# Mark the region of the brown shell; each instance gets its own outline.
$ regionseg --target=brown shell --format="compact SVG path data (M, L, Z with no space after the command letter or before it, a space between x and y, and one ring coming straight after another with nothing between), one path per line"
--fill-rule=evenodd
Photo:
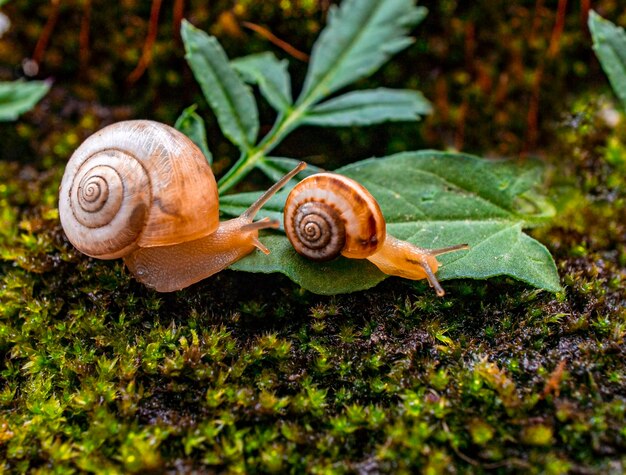
M288 196L284 210L284 224L287 235L297 252L315 260L329 260L340 254L350 258L365 258L379 250L385 241L385 222L378 203L368 191L356 181L338 174L322 173L310 176L298 183Z
M202 153L195 144L183 134L172 127L153 121L138 120L115 123L95 133L82 143L69 160L61 183L59 201L59 216L66 235L75 247L87 255L104 259L123 257L139 247L155 247L190 241L213 233L219 225L219 209L217 187L211 168Z

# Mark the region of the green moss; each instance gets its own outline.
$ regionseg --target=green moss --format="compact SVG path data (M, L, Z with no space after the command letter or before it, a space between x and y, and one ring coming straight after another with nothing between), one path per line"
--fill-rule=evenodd
M451 283L447 300L441 300L408 282L394 281L362 294L325 298L302 293L286 280L225 272L178 294L158 295L134 283L117 262L99 263L76 255L62 239L53 240L47 258L56 263L54 271L39 273L24 269L16 258L4 262L2 351L8 364L3 373L2 453L10 470L24 471L52 464L60 469L148 471L164 465L174 470L209 470L280 472L288 469L321 473L374 469L393 473L412 472L418 467L429 473L443 473L453 464L481 472L492 467L507 471L528 468L559 474L573 467L598 468L617 463L625 435L618 421L624 415L622 358L606 349L623 341L624 311L608 311L619 297L617 288L584 287L586 268L581 268L564 295L556 298L507 281ZM53 218L38 233L55 236L59 226ZM267 303L268 295L280 295L281 309ZM17 234L10 246L26 247ZM574 265L580 257L569 257L560 264ZM596 268L587 278L598 277Z

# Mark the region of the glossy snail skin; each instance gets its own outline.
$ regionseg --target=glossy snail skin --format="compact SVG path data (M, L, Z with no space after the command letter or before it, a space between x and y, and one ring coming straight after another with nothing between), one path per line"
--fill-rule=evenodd
M414 280L427 279L438 295L442 297L445 293L435 275L439 266L436 256L446 253L468 248L467 244L462 244L439 249L424 249L386 234L386 224L379 205L367 189L352 179L334 173L320 173L306 178L297 184L288 196L284 210L284 223L285 231L295 250L300 254L311 259L321 261L330 260L340 255L350 258L365 258L377 266L384 273Z
M62 226L70 242L83 253L101 259L123 258L130 271L140 282L161 292L179 290L214 274L258 248L265 253L270 252L258 239L258 230L278 227L278 222L265 219L253 223L255 215L267 200L305 165L301 164L275 184L238 218L220 223L217 187L211 168L200 150L184 134L169 126L154 121L139 120L115 123L97 132L83 142L69 160L60 186L59 213Z

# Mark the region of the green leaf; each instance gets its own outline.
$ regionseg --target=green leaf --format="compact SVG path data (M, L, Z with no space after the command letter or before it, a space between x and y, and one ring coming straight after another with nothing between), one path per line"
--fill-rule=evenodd
M249 272L271 273L278 272L282 273L304 288L317 294L328 295L334 295L368 289L382 281L387 277L368 261L364 260L340 258L330 262L315 262L304 258L296 253L287 238L283 235L262 235L261 240L270 250L270 255L265 255L256 251L232 265L230 269Z
M554 292L560 289L558 274L552 257L543 245L522 232L522 228L545 222L547 214L544 200L534 198L533 189L541 182L542 170L540 164L529 160L521 164L510 161L492 161L469 155L431 151L402 153L381 159L370 159L341 168L337 171L362 183L377 199L386 218L388 234L430 249L467 242L472 249L448 254L438 258L443 264L438 273L439 279L466 278L482 279L506 274L539 288ZM303 287L316 293L333 294L361 290L375 285L386 277L366 260L350 260L342 257L323 265L309 261L295 253L285 236L274 234L261 238L271 251L269 256L254 253L233 265L233 269L254 272L282 272ZM283 191L265 206L259 216L279 217L288 191ZM254 196L248 196L237 204L243 209ZM228 197L234 201L237 195Z
M426 9L415 6L415 0L344 0L338 8L334 6L329 10L327 27L323 30L313 47L310 64L298 103L307 101L314 102L361 78L369 76L383 64L394 54L412 43L413 39L407 36L411 28L421 21L426 14Z
M210 165L212 164L213 158L208 146L204 121L195 111L196 107L195 103L194 105L187 107L181 114L176 121L175 128L183 133L193 141L201 150Z
M286 60L279 61L272 52L264 52L235 59L231 61L231 66L240 73L244 80L249 83L258 85L261 92L273 108L280 112L286 111L292 104L291 80L287 69L288 63Z
M213 110L223 134L243 151L249 151L256 139L259 128L258 110L251 90L243 82L239 76L231 66L223 49L217 39L194 27L187 21L182 22L181 33L185 47L187 60L206 98Z
M626 33L623 28L617 26L609 21L604 19L593 11L590 11L588 23L593 39L593 48L604 70L608 77L613 89L626 109Z
M311 125L324 126L340 126L369 125L389 121L418 121L421 115L429 114L432 110L430 104L419 91L379 88L371 90L354 91L329 100L316 106L303 117L303 123Z
M13 82L0 82L0 121L9 121L16 120L19 115L33 108L38 101L47 93L50 87L50 83L45 81L31 81L27 82L21 81L15 81Z

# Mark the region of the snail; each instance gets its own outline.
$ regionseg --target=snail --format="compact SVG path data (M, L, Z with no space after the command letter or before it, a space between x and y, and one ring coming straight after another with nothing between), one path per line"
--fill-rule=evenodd
M308 177L298 183L289 194L284 207L284 225L286 234L295 250L303 256L318 261L332 260L340 254L348 258L367 259L374 264L384 273L414 280L426 279L440 297L445 293L435 275L439 266L436 256L450 252L469 248L466 243L437 249L425 249L386 234L386 224L379 205L367 189L357 182L341 175L330 173L319 173Z
M172 127L153 121L138 120L114 123L87 138L73 154L68 163L60 186L59 213L62 226L70 242L82 253L101 259L121 258L138 281L161 292L179 290L214 274L250 253L256 248L267 254L269 250L258 239L258 230L278 227L279 223L268 218L253 222L254 217L266 201L306 165L301 163L268 190L238 218L220 222L217 185L209 164L197 146L183 134Z

